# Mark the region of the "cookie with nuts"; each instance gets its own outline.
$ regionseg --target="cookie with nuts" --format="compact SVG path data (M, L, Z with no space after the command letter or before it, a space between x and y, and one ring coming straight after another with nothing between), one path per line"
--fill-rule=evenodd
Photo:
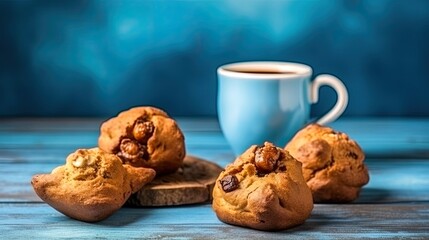
M364 153L356 141L350 139L348 135L334 130L328 127L315 124L310 124L295 135L285 148L293 156L302 163L302 168L305 180L312 191L314 202L349 202L358 198L361 189L369 180L369 175L368 170L364 162L365 157Z
M151 107L135 107L120 113L115 117L108 120L101 125L100 133L98 144L101 149L107 152L115 154L120 157L123 163L136 167L146 167L155 169L158 175L175 172L181 166L186 153L185 150L184 136L176 122L163 111L157 108Z
M241 155L220 174L216 182L213 192L213 201L212 206L218 218L225 223L261 230L270 231L284 230L302 224L310 215L313 208L313 202L310 190L303 179L301 168L301 163L296 160L286 151L273 145L267 141L263 146L252 146Z
M44 201L60 212L72 218L83 221L90 222L95 222L100 221L108 217L120 208L124 204L131 194L136 192L155 177L155 170L147 168L136 168L127 165L123 165L120 159L116 155L112 154L106 153L97 148L90 149L80 149L68 156L65 165L57 167L49 174L41 174L33 176L31 183L38 196Z

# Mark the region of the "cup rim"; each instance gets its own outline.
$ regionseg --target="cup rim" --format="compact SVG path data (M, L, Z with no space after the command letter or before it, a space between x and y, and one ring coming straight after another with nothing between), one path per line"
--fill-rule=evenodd
M312 68L305 64L294 62L270 61L247 61L243 62L236 62L225 64L217 68L217 73L220 75L238 78L255 79L293 79L297 77L307 77L312 75ZM241 72L238 70L231 70L234 69L238 69L245 66L256 67L266 67L268 66L272 69L285 72L288 71L294 71L294 74L286 73L266 73L268 74L255 73Z

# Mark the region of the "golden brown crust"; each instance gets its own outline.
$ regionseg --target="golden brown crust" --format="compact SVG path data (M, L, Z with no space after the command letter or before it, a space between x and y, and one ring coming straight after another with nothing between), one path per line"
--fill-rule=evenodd
M258 166L254 160L260 158L258 151L261 147L254 145L241 155L220 174L216 182L213 192L213 208L219 219L224 222L231 224L262 230L270 231L287 229L302 224L310 216L313 206L313 202L310 189L306 185L301 172L301 164L285 151L280 148L275 148L279 153L277 157L277 153L271 154L267 154L263 157L270 157L277 158L276 162L270 172L265 166ZM270 143L265 143L264 148L271 148L275 146Z
M343 133L335 131L331 128L312 123L297 133L291 141L286 145L285 149L293 156L302 163L304 177L313 194L313 198L315 202L349 202L358 198L361 187L369 182L369 177L368 170L364 163L365 156L362 150L356 142Z
M106 153L96 148L91 149L80 149L68 156L65 165L57 167L49 174L34 175L31 182L35 191L40 198L57 210L70 217L81 221L92 222L100 221L106 218L115 212L122 206L132 193L136 192L155 177L155 171L147 168L135 168L130 166L122 165L121 160L115 155Z
M135 107L121 113L117 116L108 120L102 124L98 141L99 147L104 151L119 155L124 163L137 167L146 167L155 169L158 174L172 173L180 167L186 154L183 134L175 121L168 116L164 111L153 107ZM149 134L140 138L140 135L136 136L136 127L139 122L150 123ZM128 146L122 145L124 150L125 148L134 155L130 156L123 153L121 146L124 140L129 140Z

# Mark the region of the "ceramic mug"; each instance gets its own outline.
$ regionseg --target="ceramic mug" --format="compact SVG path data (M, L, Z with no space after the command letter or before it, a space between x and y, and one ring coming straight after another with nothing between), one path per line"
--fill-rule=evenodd
M337 92L337 101L333 108L315 122L323 125L336 120L344 111L348 103L348 95L346 87L338 78L327 74L319 75L312 80L312 67L303 64L288 62L239 62L225 65L218 68L218 116L221 128L235 155L239 155L252 145L256 144L260 145L267 141L273 142L277 146L283 147L293 137L295 133L308 123L310 115L310 105L317 102L319 89L323 84L331 87Z

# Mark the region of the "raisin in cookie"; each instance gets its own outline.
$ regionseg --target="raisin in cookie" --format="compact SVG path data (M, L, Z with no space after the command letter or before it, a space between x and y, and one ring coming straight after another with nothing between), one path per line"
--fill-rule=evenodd
M126 201L132 193L136 192L155 177L155 170L147 168L136 168L127 165L123 165L120 159L116 155L103 152L97 148L91 149L80 149L68 156L65 165L57 167L49 174L40 174L33 177L31 182L35 191L40 198L60 212L72 218L83 221L90 222L100 221L108 217L120 208Z
M213 209L220 220L226 223L262 230L270 231L287 229L302 224L310 215L313 208L313 202L310 190L304 181L301 170L301 163L296 160L286 151L267 142L262 146L252 146L240 156L221 173L216 182L213 192Z
M313 194L313 198L315 202L349 202L355 200L359 195L360 190L363 185L367 184L369 180L369 176L367 168L364 163L365 156L362 150L356 142L343 133L335 131L331 128L312 123L297 133L285 148L293 156L302 163L304 177Z
M122 159L123 163L138 167L147 167L155 169L158 175L175 172L181 165L185 156L185 150L184 137L176 122L172 119L162 110L152 107L135 107L121 113L117 116L103 123L98 141L99 147L103 150L110 153L116 154Z

